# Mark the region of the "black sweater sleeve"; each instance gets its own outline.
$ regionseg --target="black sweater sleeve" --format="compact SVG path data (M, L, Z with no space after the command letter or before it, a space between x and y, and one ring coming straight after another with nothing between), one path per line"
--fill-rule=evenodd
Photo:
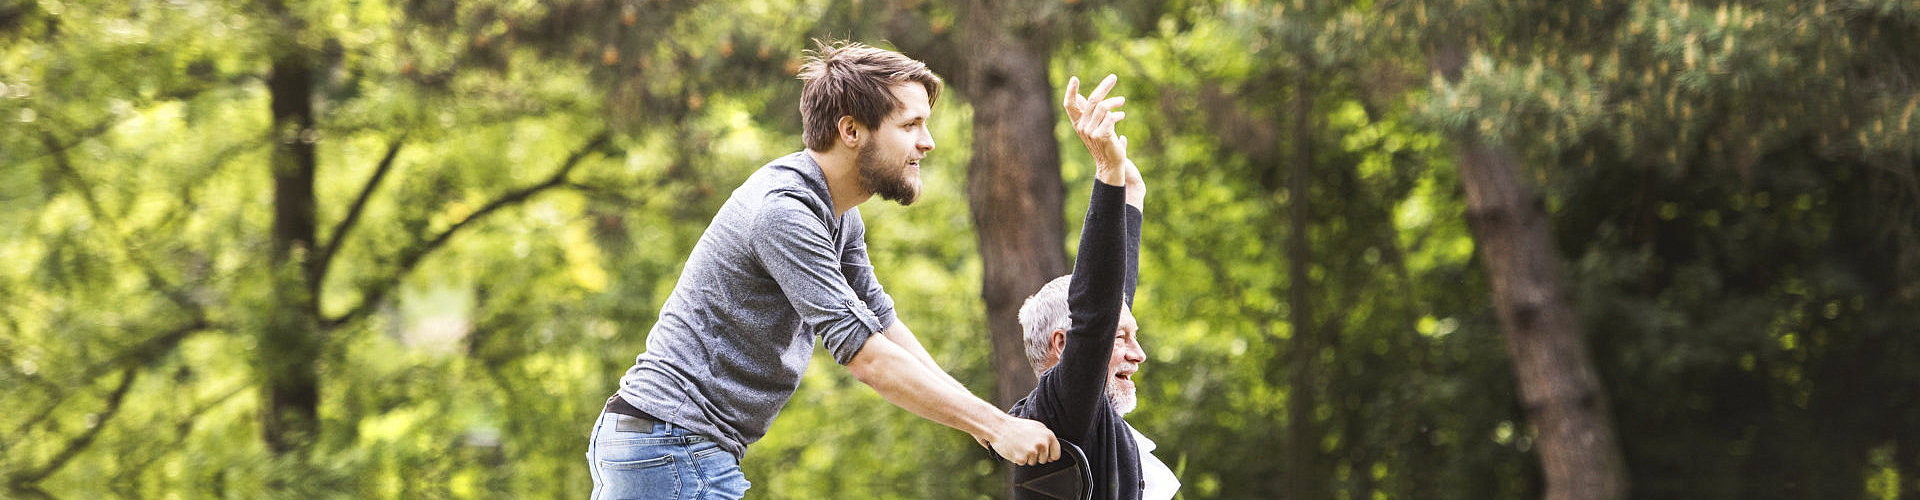
M1068 329L1066 345L1056 366L1041 378L1034 404L1041 405L1040 411L1052 417L1050 424L1058 437L1075 442L1084 442L1097 413L1112 410L1105 394L1109 376L1108 369L1122 304L1133 285L1134 244L1138 242L1137 229L1129 232L1129 207L1124 204L1124 188L1095 182L1069 290L1068 304L1071 323Z
M1125 285L1124 299L1127 306L1131 308L1135 295L1138 276L1138 267L1139 249L1143 219L1143 214L1141 210L1130 205L1125 205L1125 215L1127 247L1125 274Z

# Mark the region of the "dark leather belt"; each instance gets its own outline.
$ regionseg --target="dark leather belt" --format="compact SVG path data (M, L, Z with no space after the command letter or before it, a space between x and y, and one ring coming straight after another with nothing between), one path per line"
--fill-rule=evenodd
M630 418L616 420L616 431L623 432L652 432L655 424L666 424L663 420L656 418L634 407L616 394L609 399L603 411L607 413L611 413L625 416Z

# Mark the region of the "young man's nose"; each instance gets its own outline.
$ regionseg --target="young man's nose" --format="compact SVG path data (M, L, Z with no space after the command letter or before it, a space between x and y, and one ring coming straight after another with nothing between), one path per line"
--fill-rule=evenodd
M932 151L935 147L935 142L930 133L924 129L923 129L915 145L920 151L925 152Z

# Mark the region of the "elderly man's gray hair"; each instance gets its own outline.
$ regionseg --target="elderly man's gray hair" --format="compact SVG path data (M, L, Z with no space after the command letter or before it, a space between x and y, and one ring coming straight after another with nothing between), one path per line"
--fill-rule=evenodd
M1072 275L1065 275L1052 280L1025 301L1019 312L1019 320L1023 330L1026 356L1037 377L1044 371L1042 367L1050 349L1052 331L1068 329L1071 321L1068 304L1068 291Z

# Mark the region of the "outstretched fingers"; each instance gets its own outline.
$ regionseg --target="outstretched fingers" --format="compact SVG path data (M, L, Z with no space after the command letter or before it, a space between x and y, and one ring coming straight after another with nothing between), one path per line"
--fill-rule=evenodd
M1062 102L1075 133L1092 154L1097 170L1096 175L1116 185L1121 184L1124 179L1117 177L1106 179L1110 169L1117 168L1126 161L1126 148L1125 139L1118 136L1116 129L1117 123L1125 119L1126 113L1116 110L1127 102L1124 96L1108 96L1117 87L1118 75L1109 74L1086 96L1079 95L1080 83L1077 77L1070 77Z
M1101 138L1106 142L1111 142L1119 145L1115 139L1116 133L1115 129L1118 122L1124 119L1126 113L1116 111L1107 115L1094 131L1094 137Z
M1094 91L1087 96L1087 102L1102 102L1106 99L1107 95L1114 87L1117 83L1117 75L1110 74L1101 81L1096 87Z
M1077 130L1090 131L1097 127L1105 117L1107 113L1124 102L1124 97L1106 98L1117 83L1117 75L1110 74L1100 82L1089 96L1082 96L1078 94L1080 82L1077 77L1070 77L1063 96L1062 105L1066 112L1071 123L1075 125Z
M1114 109L1125 103L1124 97L1113 97L1101 102L1096 108L1094 118L1089 121L1091 125L1090 136L1098 138L1106 138L1113 134L1114 126L1119 120L1124 118L1125 113Z
M1066 86L1065 93L1062 104L1071 123L1077 124L1083 113L1083 107L1084 98L1077 93L1079 88L1079 80L1075 77L1071 77Z
M1087 114L1083 116L1081 123L1085 126L1085 132L1091 137L1103 137L1107 134L1102 133L1102 126L1110 117L1116 108L1125 103L1125 98L1116 96L1098 102L1092 106Z

